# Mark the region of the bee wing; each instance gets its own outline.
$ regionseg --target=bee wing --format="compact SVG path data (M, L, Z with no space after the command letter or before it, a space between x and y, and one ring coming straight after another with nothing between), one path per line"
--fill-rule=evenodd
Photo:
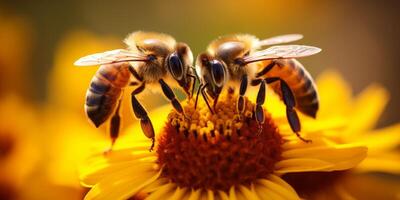
M299 40L303 38L303 35L299 34L287 34L285 35L281 35L265 39L260 41L258 45L259 47L263 46L267 46L279 44L287 43Z
M280 46L273 46L269 48L264 50L258 51L243 58L243 61L246 63L256 62L258 61L275 59L292 58L296 58L310 56L320 52L322 50L319 48L311 46L299 45L282 45Z
M145 55L131 52L127 50L123 49L117 49L115 50L107 51L105 52L92 54L81 58L77 60L74 64L74 65L79 66L88 66L106 64L118 62L137 61L147 61L148 59L149 58Z

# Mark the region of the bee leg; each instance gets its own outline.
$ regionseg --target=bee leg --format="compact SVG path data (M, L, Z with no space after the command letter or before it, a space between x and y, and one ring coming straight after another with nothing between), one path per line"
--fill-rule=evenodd
M286 82L280 78L278 77L273 77L265 79L266 80L268 84L279 80L280 81L280 85L282 96L283 101L286 106L286 113L289 124L292 130L296 135L298 138L307 143L311 142L313 141L304 138L300 136L299 132L301 131L301 124L298 116L297 113L294 109L295 105L296 107L296 102L293 94L290 88Z
M215 113L213 109L211 107L209 101L211 100L209 100L207 95L205 91L206 85L208 84L204 85L202 89L201 90L202 95L205 102L208 108L211 113L212 114L214 114Z
M208 83L207 83L204 85L200 88L199 87L199 91L201 91L201 93L206 104L212 115L213 113L214 115L214 112L209 103L209 100L207 95L205 91L205 87L206 88Z
M244 111L245 105L245 101L244 96L247 89L248 82L248 78L247 75L243 75L241 81L240 87L238 100L237 103L237 110L240 116Z
M266 67L261 70L262 71L257 72L255 77L257 77L257 78L262 76L266 74L277 64L276 60L272 60L271 63L269 63Z
M259 134L262 130L262 126L265 120L264 109L263 111L262 105L264 104L265 100L266 87L265 86L265 81L262 80L260 83L260 85L256 100L255 115L255 117L259 127Z
M120 114L119 112L122 100L122 95L118 102L117 108L116 108L115 112L110 121L110 127L109 132L110 130L111 144L110 149L107 151L110 152L111 152L117 138L118 138L120 130L121 124L121 119Z
M187 76L193 80L191 91L189 94L189 98L190 100L193 96L196 83L196 76L195 76L191 74L187 74Z
M135 95L136 95L143 91L145 87L145 83L142 83L142 85L135 89L131 94L131 101L133 110L136 117L136 118L140 119L141 126L142 130L146 137L150 138L152 140L152 144L149 150L150 151L152 151L154 147L155 139L155 135L153 126L144 107L143 107L137 99Z
M136 86L140 83L136 82L133 81L129 83L129 86Z
M201 82L197 91L195 102L195 109L196 111L198 100L198 96L199 98L200 91L203 85Z
M184 115L185 118L190 120L190 118L186 116L182 107L179 101L177 100L175 95L171 88L168 85L163 79L160 79L159 82L161 86L162 90L164 94L168 99L171 103L176 111L181 114Z
M219 94L214 98L213 105L213 109L215 112L217 104L219 98Z
M130 65L129 70L134 77L141 82L143 81L143 77L140 76L132 65L131 67Z

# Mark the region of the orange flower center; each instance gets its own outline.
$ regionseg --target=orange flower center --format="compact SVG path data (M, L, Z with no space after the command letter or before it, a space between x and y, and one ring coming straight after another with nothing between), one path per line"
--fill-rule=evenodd
M162 175L181 187L210 189L214 191L220 190L228 191L231 186L242 185L249 185L257 179L266 178L269 174L273 172L275 163L280 160L282 150L281 146L283 141L278 131L269 114L266 114L264 123L260 127L253 116L254 104L247 100L244 113L240 116L236 113L236 105L237 95L231 94L225 94L220 97L214 116L211 114L206 106L200 102L196 110L194 108L194 100L190 101L184 106L185 112L192 120L188 120L174 111L171 112L162 134L158 140L159 143L157 147L158 163L162 168Z

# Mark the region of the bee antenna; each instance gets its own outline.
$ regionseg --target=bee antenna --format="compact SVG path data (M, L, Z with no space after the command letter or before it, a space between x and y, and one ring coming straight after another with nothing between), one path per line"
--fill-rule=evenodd
M238 58L234 60L235 64L239 65L240 66L246 66L244 65L249 64L245 62L243 58Z

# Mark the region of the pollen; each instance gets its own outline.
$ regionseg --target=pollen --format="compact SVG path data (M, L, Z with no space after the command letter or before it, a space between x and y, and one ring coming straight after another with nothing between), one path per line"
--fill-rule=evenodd
M162 168L162 176L181 187L187 187L195 189L203 188L204 189L228 191L232 186L249 185L258 179L267 177L273 172L275 163L281 159L282 146L283 141L270 115L266 111L264 123L260 127L254 117L254 103L246 99L245 111L241 114L237 113L236 103L238 96L233 93L223 93L220 98L213 115L203 101L199 101L197 109L194 108L195 100L190 100L184 103L184 110L189 119L174 111L170 113L164 128L158 140L157 153L157 162Z

